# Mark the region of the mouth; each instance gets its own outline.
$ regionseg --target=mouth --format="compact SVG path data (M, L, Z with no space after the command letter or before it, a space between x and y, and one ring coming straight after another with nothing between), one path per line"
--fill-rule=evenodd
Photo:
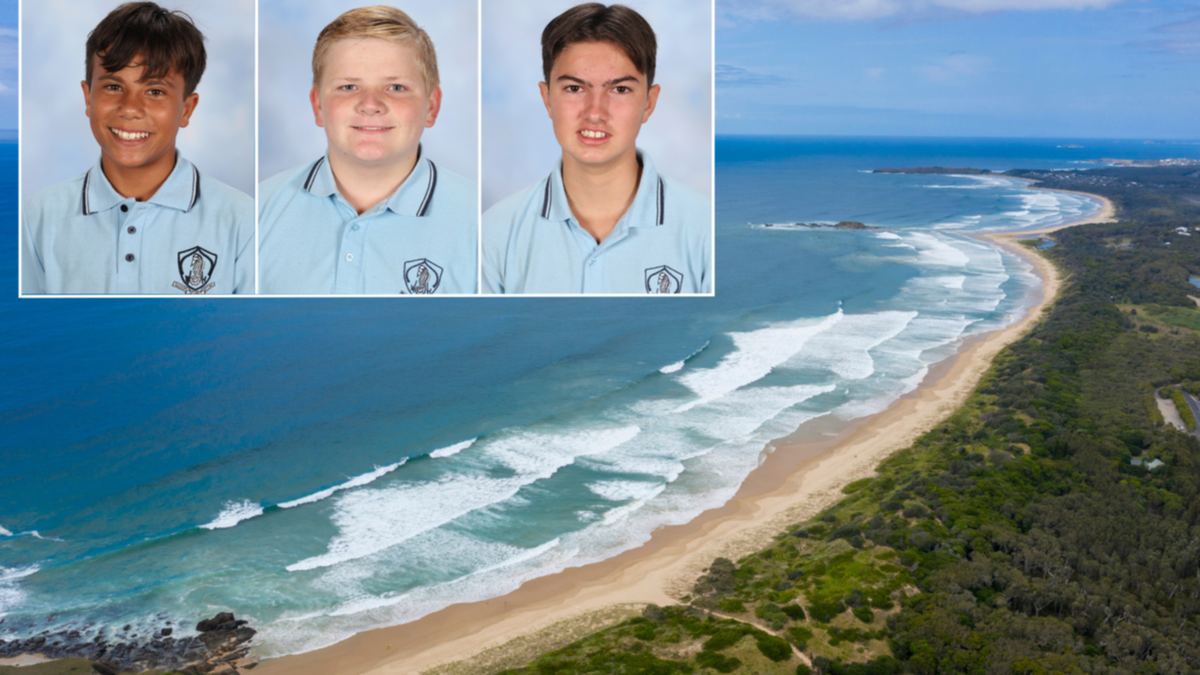
M577 135L582 142L587 145L597 145L602 144L612 137L608 132L592 129L582 129L577 132Z
M372 133L386 132L396 128L392 126L352 126L352 128L358 131Z
M128 130L110 127L109 130L115 137L123 141L130 142L137 142L145 139L151 136L151 132Z

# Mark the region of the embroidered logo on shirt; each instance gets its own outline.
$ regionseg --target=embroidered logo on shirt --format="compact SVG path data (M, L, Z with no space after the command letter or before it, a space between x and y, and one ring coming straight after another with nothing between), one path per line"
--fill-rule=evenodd
M424 258L404 262L404 281L408 293L419 295L433 294L439 286L442 278L443 268Z
M217 260L217 255L198 246L177 253L178 270L183 283L173 282L172 286L186 294L205 294L215 286L215 282L210 282Z
M665 265L650 268L645 271L645 289L647 294L681 294L683 279L683 274Z

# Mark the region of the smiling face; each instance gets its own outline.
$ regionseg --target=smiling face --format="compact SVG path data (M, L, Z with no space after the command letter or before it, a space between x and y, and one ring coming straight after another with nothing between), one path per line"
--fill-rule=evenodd
M557 139L563 150L564 163L572 163L595 168L604 168L630 162L636 156L635 144L641 125L647 121L654 110L659 90L658 84L647 88L647 80L621 48L609 42L579 42L566 46L554 61L549 83L540 83L541 93Z
M423 129L434 125L440 105L441 92L439 87L428 93L413 48L405 44L379 38L343 39L332 44L325 56L320 83L315 83L310 96L317 125L325 128L332 162L352 163L361 167L388 167L414 163Z
M104 71L98 55L93 57L92 82L81 82L91 129L102 151L102 167L114 185L123 179L138 182L149 181L160 183L170 174L175 162L175 141L179 128L187 126L198 101L198 94L185 95L185 80L174 68L165 77L142 80L145 70L138 57L118 72Z

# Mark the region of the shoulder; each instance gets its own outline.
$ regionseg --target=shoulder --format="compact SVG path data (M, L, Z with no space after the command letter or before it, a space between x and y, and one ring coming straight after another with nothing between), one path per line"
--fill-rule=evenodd
M687 185L659 174L664 184L664 205L667 217L673 219L680 218L687 222L691 223L703 220L705 226L711 225L712 202L710 196Z
M539 215L543 204L543 199L548 183L548 177L543 179L501 200L492 206L483 214L482 225L485 237L489 237L489 231L495 233L511 231L519 223L526 222Z
M316 165L318 160L313 161L277 174L261 182L258 187L258 194L260 205L264 205L278 195L300 189Z
M444 189L448 192L455 195L468 194L474 198L477 194L477 186L475 182L458 174L448 170L441 165L431 159L429 164L433 165L436 175L436 188L440 190Z
M82 214L82 206L84 183L88 175L88 170L70 179L47 187L31 196L24 204L23 208L26 220L34 221L45 215L52 215L57 218L62 216L66 212L77 210Z
M215 204L221 206L227 206L236 210L248 209L252 214L254 203L253 198L245 193L222 182L198 170L200 177L200 186L201 190L200 199L209 204Z
M429 188L432 192L430 198L431 204L429 215L439 218L448 218L459 220L473 228L478 227L478 188L474 182L443 168L430 159L432 170Z

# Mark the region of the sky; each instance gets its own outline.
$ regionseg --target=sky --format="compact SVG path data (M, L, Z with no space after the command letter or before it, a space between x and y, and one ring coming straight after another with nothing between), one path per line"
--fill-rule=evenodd
M770 134L1182 139L1200 139L1200 2L1173 0L718 0L716 30L717 134Z

